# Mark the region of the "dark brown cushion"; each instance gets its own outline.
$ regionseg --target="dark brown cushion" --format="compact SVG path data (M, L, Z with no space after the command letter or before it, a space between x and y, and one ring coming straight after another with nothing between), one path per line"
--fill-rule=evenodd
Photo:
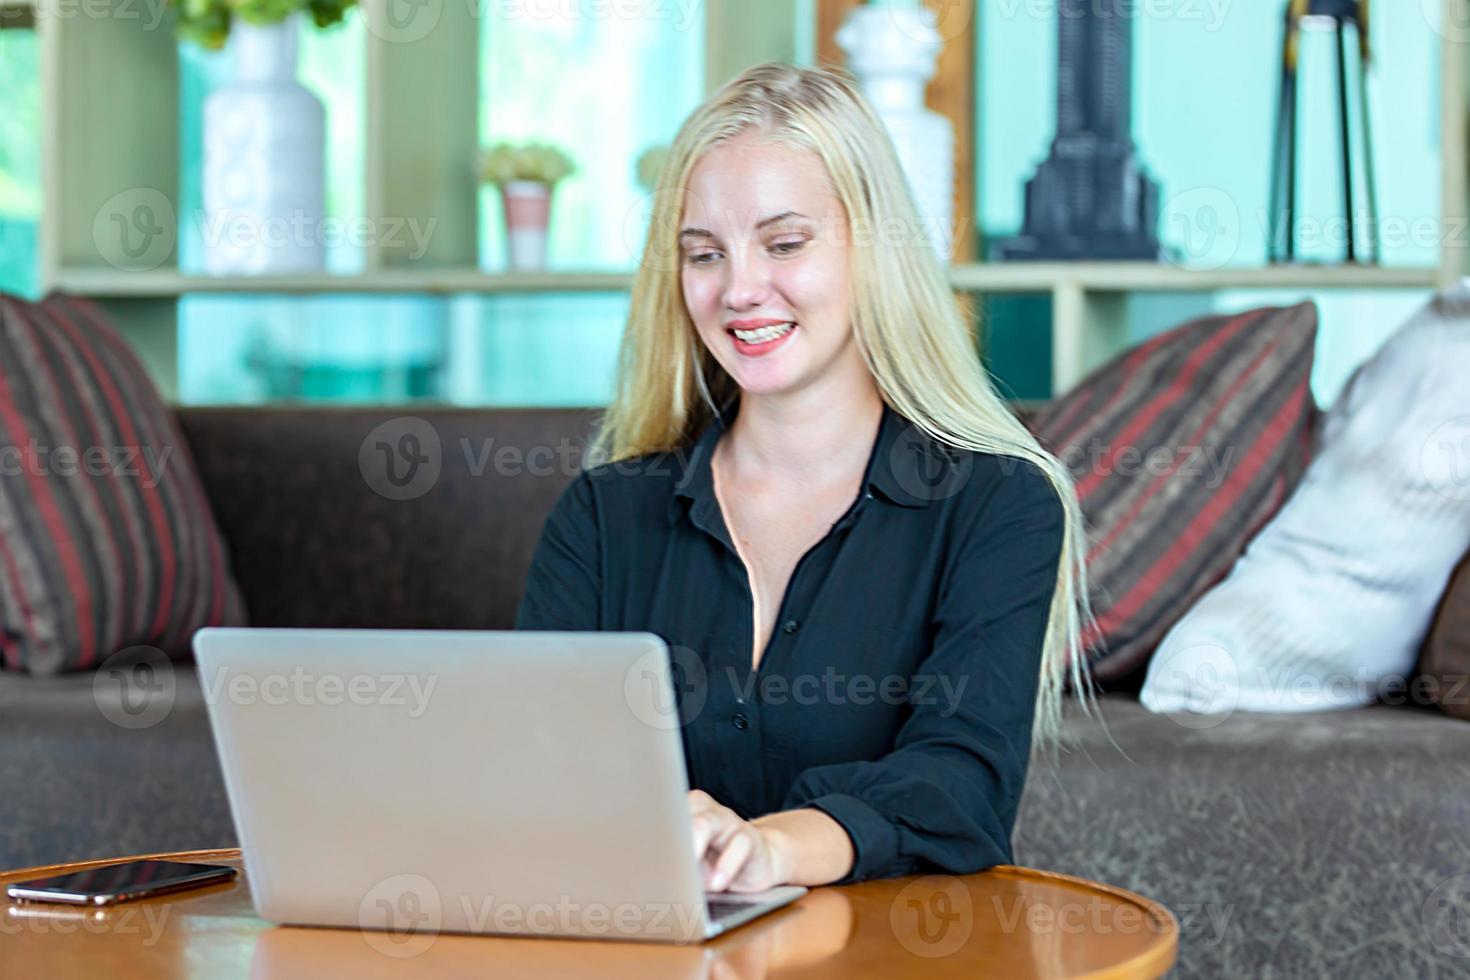
M1087 563L1097 628L1087 636L1089 663L1098 682L1115 681L1138 671L1166 633L1200 595L1226 574L1249 540L1279 509L1307 466L1317 411L1309 388L1318 319L1314 305L1304 304L1199 318L1149 340L1094 372L1072 391L1042 408L1028 423L1041 441L1067 464L1075 481L1090 535Z
M1422 687L1423 695L1447 713L1470 721L1470 555L1467 555L1453 575L1439 606L1422 648L1418 672L1425 680Z
M97 666L111 655L133 647L152 647L171 657L186 654L194 632L205 626L243 623L244 614L227 555L186 444L142 366L96 305L57 295L38 305L0 294L0 655L6 668L44 675Z
M544 521L561 493L580 470L597 411L571 408L453 408L424 405L392 407L192 407L178 411L179 422L194 449L205 486L233 554L235 571L255 625L261 627L510 630Z

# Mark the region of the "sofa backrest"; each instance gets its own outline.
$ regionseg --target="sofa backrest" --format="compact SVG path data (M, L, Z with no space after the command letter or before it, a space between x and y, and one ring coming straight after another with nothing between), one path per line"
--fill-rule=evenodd
M337 628L507 629L512 625L534 548L552 505L581 467L598 412L580 409L252 408L180 408L177 413L225 539L254 626Z

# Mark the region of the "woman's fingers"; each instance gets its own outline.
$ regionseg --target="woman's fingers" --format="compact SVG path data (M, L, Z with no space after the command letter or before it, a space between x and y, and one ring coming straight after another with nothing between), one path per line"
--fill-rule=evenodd
M714 862L713 871L709 879L709 888L714 891L724 891L739 875L755 851L756 837L758 833L751 825L742 823L734 832L726 835L724 841L718 842L721 848Z
M697 861L702 861L717 836L732 825L740 822L738 816L732 811L720 805L704 793L690 793L691 821L693 833L694 856Z

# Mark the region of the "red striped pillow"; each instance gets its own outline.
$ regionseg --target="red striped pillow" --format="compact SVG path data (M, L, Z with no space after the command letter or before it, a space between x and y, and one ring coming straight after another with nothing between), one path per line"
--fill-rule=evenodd
M1291 307L1258 309L1237 315L1204 317L1157 336L1107 364L1028 420L1035 435L1070 467L1089 528L1088 568L1097 627L1087 638L1089 664L1099 682L1117 681L1143 666L1166 632L1210 586L1225 575L1251 538L1280 508L1307 466L1317 411L1309 386L1318 320L1314 304L1306 302Z
M37 305L0 294L0 660L7 669L46 674L97 666L113 653L134 646L153 646L172 656L186 655L194 632L205 626L244 623L243 603L229 571L227 555L186 444L166 406L130 349L93 304L57 294Z

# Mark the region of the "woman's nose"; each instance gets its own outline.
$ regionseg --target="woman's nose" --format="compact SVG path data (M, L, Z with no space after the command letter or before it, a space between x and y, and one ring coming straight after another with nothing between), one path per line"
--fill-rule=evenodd
M757 307L764 303L770 288L769 270L758 254L753 254L748 250L741 250L740 254L731 256L726 265L725 304L731 310L743 310Z

